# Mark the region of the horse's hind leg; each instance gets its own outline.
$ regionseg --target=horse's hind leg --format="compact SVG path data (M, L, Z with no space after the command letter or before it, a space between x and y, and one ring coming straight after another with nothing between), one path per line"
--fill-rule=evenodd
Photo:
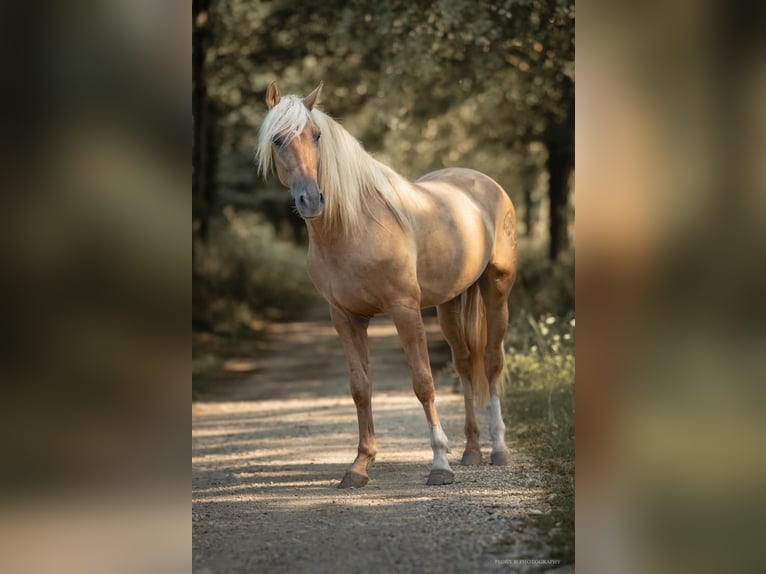
M490 432L492 442L491 463L497 465L507 465L510 461L509 452L505 443L505 425L502 418L501 407L501 397L504 356L503 343L508 324L508 297L515 278L515 265L504 268L490 262L479 282L483 299L486 306L487 334L487 344L485 354L485 369L489 384L491 413Z
M482 463L482 458L479 441L480 432L477 424L471 376L472 372L472 365L470 351L466 341L462 324L460 296L444 304L437 306L437 311L441 329L451 349L453 363L461 381L463 390L465 406L465 429L466 443L461 464L466 465L478 465Z
M435 406L435 389L429 361L426 335L418 300L401 302L385 310L395 323L412 374L413 390L423 406L429 426L431 445L433 452L433 462L427 485L451 484L454 480L454 475L447 460L448 440L441 426Z
M376 449L371 406L371 388L367 331L369 320L355 315L336 307L331 307L332 320L343 344L349 365L351 393L357 409L359 432L358 454L353 464L346 472L338 488L363 487L368 483L367 466L375 460Z

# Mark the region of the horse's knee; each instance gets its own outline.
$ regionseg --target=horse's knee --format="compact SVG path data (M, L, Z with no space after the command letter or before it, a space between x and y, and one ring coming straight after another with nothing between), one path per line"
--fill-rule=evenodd
M350 383L350 387L352 398L357 408L363 408L370 405L372 391L370 383L368 378L363 376L352 376Z
M433 385L429 387L421 387L417 386L413 388L416 396L420 402L424 404L433 402L435 397L435 393Z
M367 407L370 403L370 393L363 389L353 388L352 387L351 392L352 398L357 408L362 408Z
M504 356L502 349L488 348L485 352L484 358L485 364L485 369L488 379L491 381L500 374L503 368Z
M486 369L487 376L487 380L491 382L497 380L500 376L502 372L502 363L498 363L489 368Z
M413 389L416 396L420 401L422 403L433 402L435 395L435 389L433 379L431 373L423 371L423 372L413 374Z
M461 378L469 380L472 372L472 364L471 360L470 353L466 352L466 353L458 355L453 355L453 364L457 373Z
M464 434L468 440L472 440L478 439L480 435L480 431L478 426L475 420L469 420L467 417L464 427Z

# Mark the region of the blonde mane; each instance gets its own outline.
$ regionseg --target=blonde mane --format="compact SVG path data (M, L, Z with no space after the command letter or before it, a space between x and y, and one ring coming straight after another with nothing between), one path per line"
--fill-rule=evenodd
M409 194L407 182L393 170L375 159L365 151L359 142L338 123L315 107L311 112L298 96L284 96L265 118L259 132L256 159L261 174L266 177L273 167L272 144L274 136L280 136L288 141L301 133L309 119L317 125L321 132L319 147L318 185L325 197L326 204L323 217L324 226L331 232L356 235L366 227L369 218L374 218L372 207L373 202L379 202L388 208L398 223L405 229L411 227L410 208L416 198Z

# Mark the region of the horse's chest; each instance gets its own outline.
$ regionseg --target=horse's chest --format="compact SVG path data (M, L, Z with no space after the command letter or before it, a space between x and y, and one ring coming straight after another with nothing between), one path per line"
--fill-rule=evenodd
M350 256L341 257L310 251L307 263L309 276L320 294L329 302L361 314L374 314L381 311L382 303L391 284L388 267L375 261L363 260Z

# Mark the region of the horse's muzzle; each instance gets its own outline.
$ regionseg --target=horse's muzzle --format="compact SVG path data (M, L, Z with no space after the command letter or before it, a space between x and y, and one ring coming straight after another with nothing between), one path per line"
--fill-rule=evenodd
M315 181L305 181L299 183L292 188L292 193L295 200L295 206L300 216L305 219L313 219L319 216L323 213L325 205L325 197L320 191Z

